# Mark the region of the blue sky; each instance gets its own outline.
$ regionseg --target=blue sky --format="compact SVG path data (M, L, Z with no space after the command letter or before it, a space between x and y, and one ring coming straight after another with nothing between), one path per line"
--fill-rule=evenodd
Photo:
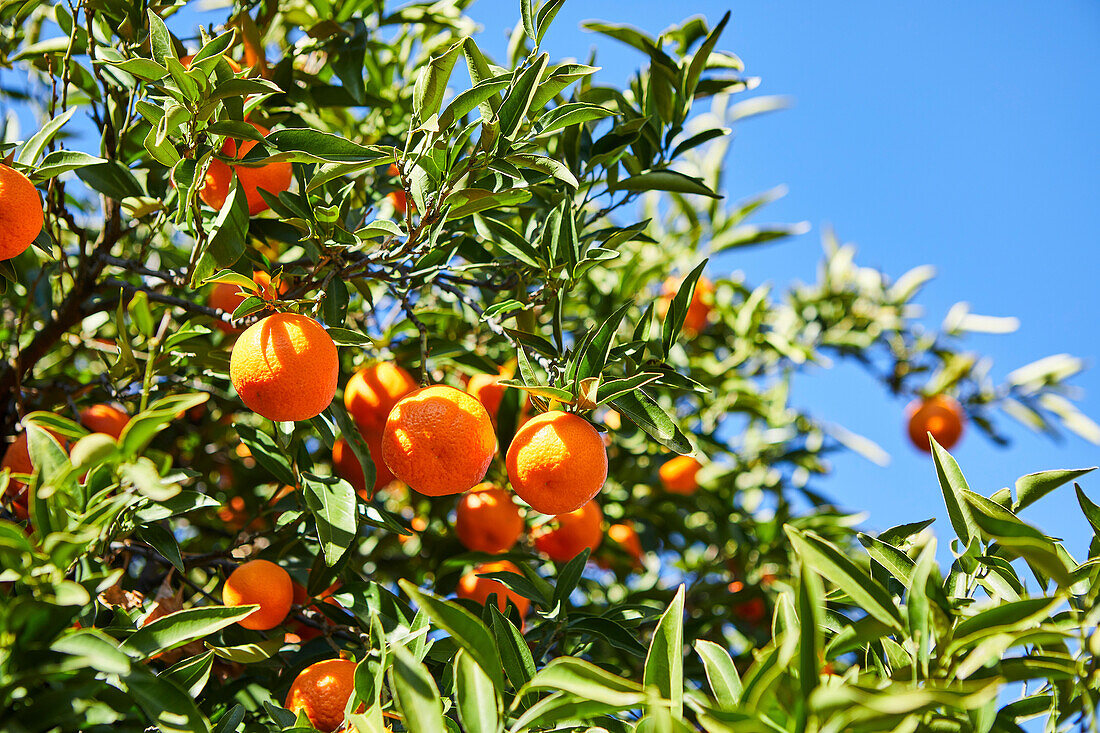
M1100 5L1084 0L1051 3L975 0L966 3L774 2L606 0L594 4L570 0L561 11L543 45L553 58L584 58L598 44L599 79L620 84L643 60L640 54L616 42L579 30L579 22L591 18L631 23L653 33L694 13L715 21L728 9L734 16L719 47L736 52L763 82L757 93L791 95L794 108L740 124L728 163L727 195L734 200L785 183L791 193L764 213L763 221L811 221L811 233L772 247L738 252L715 263L719 270L742 269L751 282L811 280L820 257L821 226L831 223L843 240L859 244L859 262L898 275L918 264L936 264L940 275L922 294L929 325L937 326L953 302L967 300L977 314L1018 316L1023 324L1017 334L972 338L971 346L995 358L997 376L1045 355L1065 351L1096 361L1100 339L1094 292L1100 259L1091 218L1100 185L1100 100L1093 70L1100 65ZM842 366L801 377L793 394L798 405L876 440L893 455L892 464L882 469L854 456L837 456L834 475L817 485L848 507L867 511L872 529L945 514L930 460L911 449L903 435L903 407L858 369ZM974 489L989 494L1029 471L1100 464L1100 450L1073 435L1056 444L1005 419L1000 422L1014 444L1001 450L971 431L954 452ZM1070 552L1082 559L1090 534L1069 488L1028 509L1028 517L1049 533L1067 539ZM503 58L508 32L518 16L517 0L479 0L469 11L484 27L479 43L496 58ZM1083 409L1100 419L1100 370L1092 369L1075 380L1084 390ZM1100 501L1100 478L1085 478L1084 489ZM945 519L935 525L941 537L951 533Z
M1100 65L1100 6L1090 2L845 3L604 0L598 3L567 2L542 46L554 57L584 57L598 43L601 79L621 81L644 60L630 48L578 29L579 22L593 18L630 23L653 33L698 12L714 22L728 9L733 15L720 47L736 52L763 82L756 93L792 95L791 109L742 123L730 152L727 195L735 199L784 183L791 193L764 213L763 221L811 221L812 232L774 247L736 253L716 263L727 269L742 269L752 282L812 280L820 255L821 226L831 223L842 239L859 245L859 262L898 275L919 264L936 264L940 276L921 295L929 324L936 327L953 303L965 299L978 314L1019 316L1022 327L1013 335L973 337L972 347L994 357L996 376L1050 353L1070 352L1096 363L1100 342L1095 292L1100 256L1093 218L1100 186L1100 97L1093 70ZM834 475L819 485L844 505L869 512L868 527L880 528L936 515L940 538L951 535L931 461L911 448L903 434L903 403L894 400L858 369L841 367L804 376L793 394L798 405L878 441L894 458L884 469L853 456L837 456ZM1072 435L1057 444L1004 418L1001 423L1014 445L1003 450L971 431L954 451L973 489L988 494L1034 470L1097 465L1100 449ZM1026 516L1052 535L1067 538L1067 547L1079 560L1086 557L1090 534L1069 486L1027 510ZM518 5L514 0L480 0L470 12L484 27L482 44L500 58ZM1100 418L1100 370L1091 369L1074 381L1086 391L1082 406L1093 419ZM1100 499L1100 477L1084 479L1083 488L1095 499Z

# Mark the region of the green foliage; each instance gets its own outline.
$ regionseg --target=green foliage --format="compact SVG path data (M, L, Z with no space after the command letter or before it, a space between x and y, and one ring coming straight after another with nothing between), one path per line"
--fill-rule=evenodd
M0 62L33 80L29 99L0 88L42 118L29 138L6 125L0 150L45 192L46 227L33 249L0 267L5 310L0 330L13 358L0 366L0 407L6 435L26 430L33 473L0 472L0 729L14 730L280 731L309 725L281 706L292 678L308 664L344 652L358 662L348 718L358 731L461 731L1012 731L1039 715L1049 731L1096 726L1100 509L1075 483L1079 505L1097 534L1083 563L1021 515L1092 469L1034 473L989 496L972 490L949 452L933 445L934 474L944 495L952 565L940 568L930 518L870 535L812 488L839 449L884 459L877 444L791 406L790 386L805 367L852 359L896 397L955 394L976 426L996 441L999 412L1042 432L1070 431L1100 443L1100 429L1068 399L1082 360L1059 354L1021 367L996 384L989 360L963 349L968 332L1011 332L1014 320L976 316L960 303L934 333L915 321L916 296L933 272L920 267L895 279L855 263L855 249L826 232L818 280L782 291L719 273L713 258L803 232L807 226L750 222L782 189L729 203L723 173L732 125L785 104L769 96L733 101L756 86L738 57L719 48L728 15L712 26L696 17L651 37L631 27L591 21L586 28L638 51L643 67L622 89L597 82L597 60L557 62L541 43L563 0L523 1L506 59L490 60L478 46L462 0L387 8L381 0L233 3L212 28L188 28L190 4L154 5L107 0L58 5L0 1ZM521 571L486 574L533 603L531 614L451 598L460 575L488 557L464 550L454 534L451 498L429 499L391 487L366 500L332 469L333 443L343 435L372 487L379 466L340 400L310 422L272 424L242 409L227 376L233 337L215 326L246 326L274 311L296 311L320 320L340 347L344 375L375 359L393 360L432 383L504 371L506 390L495 424L502 456L525 413L554 407L582 413L608 435L609 478L598 500L609 523L633 523L645 552L640 562L612 540L563 564L544 560L527 539L506 555ZM281 630L250 632L236 624L250 609L221 606L218 586L240 559L259 555L280 563L308 592ZM252 217L241 171L290 163L294 185L261 195L271 212ZM657 470L675 452L701 459L700 489L690 497L661 490ZM88 435L78 409L113 400L133 414L120 436ZM225 162L236 166L220 209L202 202L206 176ZM213 284L240 289L232 312L208 303ZM505 486L504 460L495 460L487 479ZM17 516L25 482L27 519Z

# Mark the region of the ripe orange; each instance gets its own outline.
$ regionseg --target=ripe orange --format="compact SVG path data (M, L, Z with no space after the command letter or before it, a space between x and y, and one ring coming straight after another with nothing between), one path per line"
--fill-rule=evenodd
M491 417L495 419L499 410L506 388L500 384L504 376L479 373L470 377L466 391L481 402Z
M696 335L705 329L709 322L712 311L712 304L714 289L713 283L705 277L700 277L696 283L692 299L689 304L683 327L683 333L689 336ZM662 318L665 316L673 298L679 290L682 278L670 277L663 283L661 299L658 308Z
M130 419L129 415L124 411L108 404L97 404L82 410L80 414L80 423L86 428L93 432L108 434L117 440Z
M595 501L589 501L579 509L572 512L558 515L535 529L532 534L535 547L555 562L566 562L572 559L586 547L595 552L602 540L603 534L602 530L603 516L599 506Z
M617 544L630 555L636 565L640 564L643 552L639 536L633 526L629 523L618 523L610 526L607 533L609 538Z
M275 196L290 187L292 180L292 170L290 162L277 162L254 167L232 165L215 158L209 163L200 197L203 202L215 209L220 209L228 196L232 172L236 172L239 184L245 194L250 216L267 210L269 206L259 193L260 188ZM238 149L237 141L227 137L220 151L222 155L231 158L244 157L257 143L251 140L242 141ZM249 122L261 135L266 136L270 130L255 123Z
M519 508L513 501L511 494L488 483L484 483L463 495L457 506L455 528L458 539L469 550L495 554L507 551L516 543L524 528L524 521Z
M963 432L965 421L965 414L960 404L952 397L945 395L937 395L921 400L915 400L909 404L906 410L908 434L912 443L919 449L931 453L931 446L928 436L929 432L942 447L948 450L957 443Z
M34 468L29 451L28 433L25 431L18 434L13 442L8 445L0 462L0 472L4 469L10 469L11 473L16 473L30 475L34 473ZM25 493L27 484L23 481L10 478L6 492L16 504L26 505L27 499ZM66 449L67 445L66 441L51 431L47 431Z
M599 492L606 480L608 464L606 450L598 432L586 420L574 414L555 411L540 414L527 421L515 434L506 457L507 472L513 488L520 497L536 510L548 514L562 514L579 509Z
M0 235L0 260L7 260L16 257L27 249L42 230L44 222L43 206L38 191L28 178L21 173L0 163Z
M331 402L337 387L339 364L337 349L332 339L318 322L305 316L288 313L278 313L265 318L246 329L238 338L232 349L230 365L230 376L235 389L246 406L266 418L277 421L297 421L310 419L323 411Z
M400 188L397 190L390 192L387 196L394 208L396 213L402 217L406 214L408 205L406 192ZM396 164L391 164L387 170L387 175L393 178L398 178L400 174ZM401 186L400 180L398 180L396 185Z
M417 383L406 370L390 362L378 362L358 370L349 380L344 391L344 403L349 413L359 426L362 432L381 432L392 409L402 398L417 389Z
M311 724L320 731L330 733L341 727L345 718L345 709L354 691L354 676L356 665L354 661L342 659L331 659L312 664L301 672L292 683L285 702L285 707L295 713L304 711Z
M371 492L365 490L364 478L360 462L356 458L347 441L343 437L337 440L333 448L333 468L336 475L348 481L362 498L369 501L375 492L389 484L394 480L393 474L381 459L381 435L370 434L364 436L373 461L375 465L376 479Z
M395 405L387 420L382 438L383 459L395 476L414 490L429 496L439 496L460 493L476 485L483 479L496 451L496 439L489 415L477 400L453 387L436 385L412 392Z
M215 283L208 298L208 305L231 314L252 294L242 292L239 286L228 283ZM256 270L253 274L253 280L260 288L258 296L266 300L273 300L276 296L269 273ZM224 332L234 334L239 333L243 330L221 320L216 320L213 325ZM281 295L286 289L285 285L278 289Z
M661 465L659 469L659 474L662 485L667 492L689 495L693 494L698 488L697 475L702 466L694 457L678 455Z
M259 608L237 623L245 628L256 630L269 630L281 624L289 612L292 603L293 589L289 574L281 567L267 560L253 560L244 563L236 568L225 581L222 593L223 605L230 606L259 604Z
M489 578L478 577L480 573L509 572L523 574L516 565L509 561L494 561L478 565L463 575L459 582L456 593L459 598L468 599L484 605L491 594L496 594L498 608L503 612L506 608L508 600L514 604L523 618L529 609L530 603L528 599L516 593L499 581Z

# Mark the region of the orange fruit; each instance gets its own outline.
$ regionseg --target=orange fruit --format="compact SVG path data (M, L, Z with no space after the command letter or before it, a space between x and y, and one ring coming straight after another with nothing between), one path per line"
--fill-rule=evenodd
M80 414L80 422L84 427L93 432L108 434L117 440L130 419L129 415L124 411L108 404L97 404L82 410Z
M300 673L291 684L284 706L295 713L304 711L311 724L320 731L330 733L341 727L345 718L345 709L354 691L354 676L356 665L354 661L342 659L331 659L312 664Z
M244 528L251 515L247 507L245 499L240 496L234 496L230 498L229 503L219 508L217 514L227 528L238 531ZM253 530L261 529L264 525L263 518L257 517L248 523L248 529Z
M292 170L290 162L275 162L256 167L234 166L216 158L210 161L200 195L202 201L213 208L220 209L228 196L232 173L236 172L239 184L245 194L250 215L255 215L269 209L268 205L259 192L260 188L275 196L290 187L292 180ZM239 158L247 154L257 143L252 140L242 141L238 148L237 140L226 138L220 152L224 157ZM249 122L261 135L266 136L270 130L255 123Z
M505 377L501 375L494 375L479 373L471 376L466 389L467 393L479 400L493 419L497 416L506 387L499 384Z
M501 582L491 578L477 577L482 573L505 572L512 572L523 575L521 570L510 561L494 561L478 565L463 575L460 580L456 592L459 598L468 599L484 605L491 594L496 594L498 607L503 613L509 600L518 608L521 617L526 615L530 605L529 600L511 590Z
M643 552L639 536L633 526L629 523L617 523L610 526L607 533L608 537L622 548L634 560L635 564L640 564Z
M407 194L402 188L398 189L387 194L387 197L393 206L397 214L401 216L405 215L408 207ZM387 175L392 178L398 179L394 184L401 187L401 182L399 179L400 173L395 163L391 164L387 170Z
M911 441L917 448L925 452L931 452L931 446L928 436L929 432L943 448L948 450L958 442L964 429L965 415L961 406L954 398L946 395L937 395L924 399L917 399L910 403L906 410L908 434Z
M513 501L511 493L495 487L491 484L484 483L462 496L458 503L456 514L455 531L460 542L469 550L495 554L507 551L516 543L524 528L524 521L519 508Z
M317 321L302 315L278 312L261 320L244 331L233 346L230 363L230 376L234 387L245 405L262 416L275 421L297 421L309 419L321 413L331 403L337 387L339 364L337 349L331 337Z
M460 493L478 484L484 477L496 451L496 439L489 416L480 402L460 390L447 386L437 385L416 390L399 401L389 414L382 437L382 458L394 475L414 490L429 496L439 496Z
M659 469L659 475L661 483L665 490L669 492L687 495L693 494L698 488L697 475L702 466L694 457L678 455L662 464Z
M225 581L222 592L223 605L230 606L259 604L259 608L237 623L245 628L256 630L269 630L281 624L289 612L292 603L293 591L290 575L283 568L269 561L258 559L246 562L236 568Z
M701 276L696 283L695 289L686 314L682 330L684 334L691 336L696 335L706 328L709 322L712 310L711 303L713 299L714 287L712 282L706 278ZM682 278L671 277L666 279L662 287L662 294L658 308L662 318L666 315L668 309L682 282Z
M364 477L360 463L351 449L347 441L342 437L337 440L333 448L333 468L336 475L348 481L361 497L369 501L374 493L394 480L393 474L381 459L381 435L364 435L372 459L375 465L376 479L371 492L365 492Z
M34 473L34 467L29 452L28 433L25 431L18 434L15 439L6 449L0 463L0 471L9 468L12 474L16 473L30 475ZM21 504L26 507L28 497L25 493L27 484L23 481L10 478L6 492L17 505ZM66 449L67 445L66 441L51 431L47 431Z
M586 420L574 414L554 411L540 414L530 419L516 432L506 456L507 472L514 491L535 510L548 514L562 514L579 509L599 492L606 479L608 466L606 449L598 432Z
M572 512L558 515L536 528L532 533L533 541L536 548L555 562L567 562L576 556L586 547L595 552L602 540L603 534L602 530L603 516L599 506L595 501L589 501L579 509Z
M208 300L209 306L231 314L253 293L244 293L239 286L233 284L220 282L213 285ZM265 300L275 300L276 294L272 287L271 277L267 272L255 271L252 279L260 288L258 295ZM222 320L215 320L214 326L226 333L239 334L243 329L237 328ZM286 289L285 284L279 288L279 294L285 293Z
M42 201L36 188L24 174L0 163L0 245L0 260L7 260L16 257L27 249L42 230L44 222Z
M344 404L350 414L364 433L371 432L381 433L391 410L405 396L417 389L417 383L406 370L390 362L378 362L357 370L349 380L344 391Z

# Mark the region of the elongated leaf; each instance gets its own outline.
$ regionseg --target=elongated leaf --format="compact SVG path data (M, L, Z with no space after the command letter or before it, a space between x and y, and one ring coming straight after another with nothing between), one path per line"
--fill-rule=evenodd
M502 140L512 138L517 132L532 105L538 87L538 83L548 63L549 55L544 53L539 56L534 62L521 73L502 103L498 112L498 118L500 122L500 132Z
M663 445L681 455L691 454L693 448L688 438L656 402L640 388L610 401L615 409L625 415L639 427Z
M467 733L497 733L500 729L500 699L492 681L479 663L475 662L467 651L464 649L459 651L454 663L457 706L460 720Z
M74 106L62 112L45 124L21 147L14 161L25 166L33 166L37 161L39 156L56 134L71 118L78 108Z
M619 190L639 192L655 190L700 195L716 199L724 197L709 188L703 180L670 170L655 170L639 174L620 181L614 185L613 190Z
M442 702L434 680L425 666L407 649L399 644L391 644L390 651L393 657L393 664L391 668L391 684L395 699L404 717L405 729L421 733L449 733L443 719Z
M318 538L321 544L326 564L331 567L337 562L354 541L357 531L356 495L354 489L346 480L329 477L319 477L309 473L303 473L302 494L306 504L316 520Z
M736 710L740 699L742 688L740 677L729 653L719 645L710 641L701 639L696 641L695 649L704 663L704 670L711 688L713 696L723 710Z
M705 258L686 276L682 279L675 295L670 302L664 318L662 334L662 355L667 357L674 343L681 331L694 295L696 286L709 260Z
M209 606L178 611L159 618L141 628L128 638L119 648L134 659L145 659L189 642L203 638L246 617L257 607L250 605L241 607Z
M908 584L913 565L913 560L900 550L883 541L859 532L856 537L868 552L868 554L904 585Z
M951 455L937 443L934 438L930 438L932 453L941 489L952 526L964 546L969 545L972 536L977 535L977 526L968 508L960 499L961 492L970 489L957 463Z
M460 50L464 47L464 40L459 40L438 56L432 58L419 74L414 87L414 115L421 123L439 111L452 72Z
M654 633L646 660L643 675L644 685L655 686L660 692L663 698L670 701L672 713L676 717L681 716L683 711L683 618L685 587L681 585L668 608L662 616Z
M589 662L573 657L559 657L554 659L535 675L523 690L550 690L566 692L581 698L607 704L629 706L641 702L644 698L643 688L633 681L615 675Z
M1028 474L1019 478L1015 483L1016 493L1016 502L1012 509L1016 513L1030 505L1055 489L1096 469L1096 467L1079 469L1057 470Z

